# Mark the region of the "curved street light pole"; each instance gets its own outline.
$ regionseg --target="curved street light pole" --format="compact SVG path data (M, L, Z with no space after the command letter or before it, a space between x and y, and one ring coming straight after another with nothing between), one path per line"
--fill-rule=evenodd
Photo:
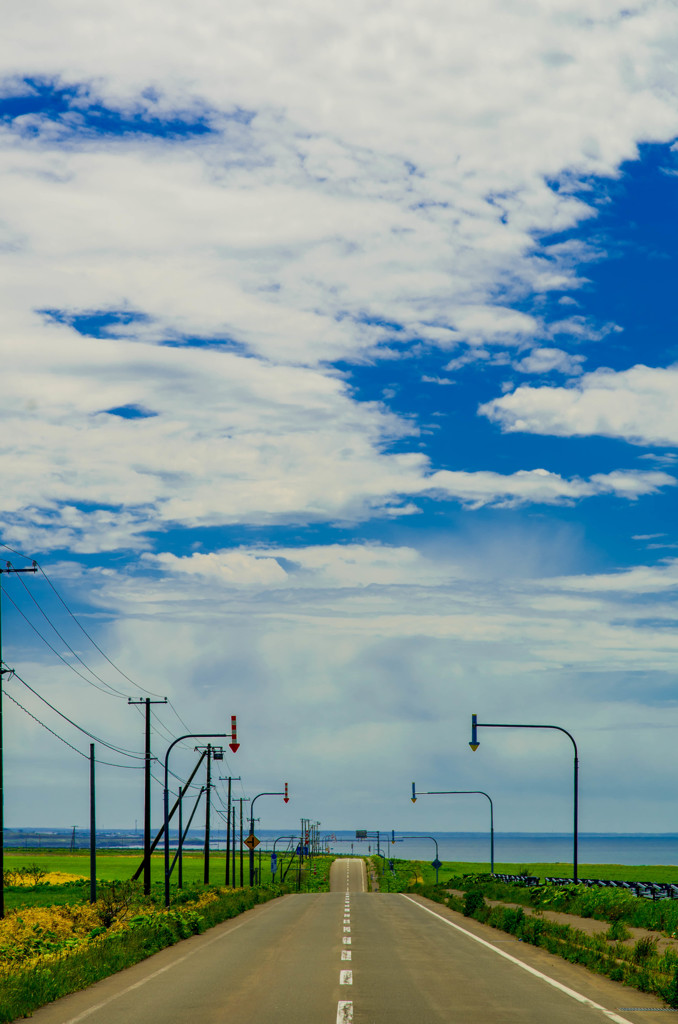
M494 834L493 811L493 802L489 795L483 791L428 791L415 793L415 785L413 782L412 787L412 802L415 802L418 796L423 795L483 795L488 799L490 806L490 861L491 873L494 874Z
M435 859L436 865L435 869L436 873L436 884L438 884L439 878L439 865L440 863L439 858L438 843L434 836L416 835L418 836L399 835L399 839L408 839L412 840L421 839L427 839L433 841L435 845Z
M556 725L530 724L482 723L477 722L477 714L472 714L472 738L469 745L474 752L480 744L477 738L477 729L483 727L497 728L546 729L559 731L565 734L571 740L574 750L573 806L573 881L578 882L578 834L579 770L578 752L576 743L572 735L564 728Z
M250 811L250 838L254 833L254 805L257 799L262 796L273 795L278 795L283 796L285 804L289 801L287 783L285 783L285 789L281 792L263 792L254 797L251 802ZM254 883L254 847L249 843L249 882L251 888Z
M164 761L164 798L163 802L164 812L164 888L165 907L170 908L170 861L169 838L169 756L174 746L184 740L200 738L224 738L230 734L186 734L175 739L168 747Z
M294 835L284 835L276 838L273 843L273 855L276 856L276 846L277 842L285 839L290 840L296 840L298 836ZM272 872L272 878L275 882L275 872Z

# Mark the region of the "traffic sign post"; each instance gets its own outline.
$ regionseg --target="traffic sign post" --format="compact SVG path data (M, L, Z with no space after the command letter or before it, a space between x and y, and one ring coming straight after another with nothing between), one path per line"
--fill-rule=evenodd
M245 844L252 853L256 847L260 845L260 842L256 836L252 833L244 840Z

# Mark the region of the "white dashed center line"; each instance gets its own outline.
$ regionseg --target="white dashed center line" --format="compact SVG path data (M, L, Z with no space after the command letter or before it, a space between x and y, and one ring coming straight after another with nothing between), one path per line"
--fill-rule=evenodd
M350 904L350 862L347 862L346 875L346 892L344 904L342 945L350 946L352 942L350 935L351 931ZM353 1001L339 1000L337 1014L337 1024L353 1024ZM353 970L341 970L339 982L341 986L353 984ZM341 961L352 961L352 952L348 949L341 949Z

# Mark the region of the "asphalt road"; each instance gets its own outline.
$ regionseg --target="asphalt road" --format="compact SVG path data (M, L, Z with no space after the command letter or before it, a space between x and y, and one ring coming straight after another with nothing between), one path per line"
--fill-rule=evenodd
M624 1007L660 1008L660 1001L608 981L429 902L400 895L363 892L364 872L356 861L336 861L330 893L290 895L264 905L163 952L80 993L69 996L34 1013L34 1024L271 1024L487 1024L593 1024L656 1021L656 1013L620 1010ZM678 1012L668 1011L660 1019L678 1021Z

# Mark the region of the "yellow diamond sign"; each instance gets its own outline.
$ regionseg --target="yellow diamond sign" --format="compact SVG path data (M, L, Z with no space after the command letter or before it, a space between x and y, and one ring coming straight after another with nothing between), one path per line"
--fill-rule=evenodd
M261 843L256 836L252 832L244 841L245 845L252 851Z

